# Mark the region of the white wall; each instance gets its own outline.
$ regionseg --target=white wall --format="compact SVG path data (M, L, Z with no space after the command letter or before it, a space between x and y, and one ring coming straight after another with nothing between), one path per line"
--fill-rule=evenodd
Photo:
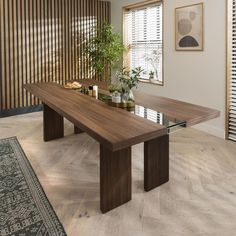
M212 134L223 138L225 134L225 91L226 69L226 0L164 0L164 87L148 84L140 84L138 89L151 94L155 94L185 101L217 109L221 111L221 117L197 126L200 129ZM174 18L175 8L182 6L200 2L204 2L204 52L180 52L175 51L175 29ZM112 12L112 24L118 32L122 32L122 7L131 4L143 1L141 0L111 0Z

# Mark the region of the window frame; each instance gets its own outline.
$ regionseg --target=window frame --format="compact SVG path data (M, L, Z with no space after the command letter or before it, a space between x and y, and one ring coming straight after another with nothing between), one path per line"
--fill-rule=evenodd
M162 63L161 67L162 73L162 80L161 82L157 80L158 81L151 81L147 79L139 79L140 82L147 84L151 84L155 85L164 86L164 1L162 0L148 0L125 6L122 8L123 24L123 41L124 45L126 45L127 39L127 29L126 25L125 14L129 11L133 9L137 9L155 5L160 4L158 5L162 5L162 23L161 27L162 33ZM129 69L129 63L130 65L128 58L128 52L124 51L123 56L123 67L128 67Z

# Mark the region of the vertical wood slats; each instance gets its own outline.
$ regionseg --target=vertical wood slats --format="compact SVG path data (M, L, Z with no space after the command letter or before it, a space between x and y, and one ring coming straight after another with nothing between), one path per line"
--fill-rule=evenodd
M6 110L27 107L39 104L39 100L28 93L23 89L23 85L28 83L56 81L62 84L67 80L92 77L97 78L92 72L90 64L88 60L83 53L86 46L86 42L91 35L92 29L95 25L100 25L104 22L110 22L110 2L95 0L0 0L0 112Z

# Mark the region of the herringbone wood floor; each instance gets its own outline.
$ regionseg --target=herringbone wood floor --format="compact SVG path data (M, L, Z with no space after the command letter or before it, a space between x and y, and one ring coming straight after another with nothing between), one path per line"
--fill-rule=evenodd
M236 236L236 143L222 140L193 129L187 129L171 135L170 142L170 182L148 193L143 191L143 145L133 146L132 171L133 178L132 189L132 201L104 215L99 211L99 146L97 142L85 134L73 135L73 127L69 122L65 122L66 137L62 139L45 143L42 140L42 112L0 119L0 138L17 136L33 167L47 195L69 236L152 236Z

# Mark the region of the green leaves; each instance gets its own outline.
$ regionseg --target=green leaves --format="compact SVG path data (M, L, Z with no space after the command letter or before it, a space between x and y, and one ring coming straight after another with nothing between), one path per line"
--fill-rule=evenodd
M120 92L121 93L122 92L122 88L120 84L110 84L108 87L109 92L111 93L116 92Z
M91 62L91 64L93 68L97 73L101 74L107 66L113 67L120 59L122 56L122 52L123 54L124 47L122 43L121 36L117 33L116 33L111 25L107 23L104 23L101 27L97 26L94 30L94 35L89 41L85 49L85 52L89 58Z
M122 70L117 73L117 77L119 80L122 86L122 89L125 93L125 90L130 90L134 87L137 87L141 74L143 71L144 70L140 67L138 67L131 70L126 69L128 68L123 68Z

